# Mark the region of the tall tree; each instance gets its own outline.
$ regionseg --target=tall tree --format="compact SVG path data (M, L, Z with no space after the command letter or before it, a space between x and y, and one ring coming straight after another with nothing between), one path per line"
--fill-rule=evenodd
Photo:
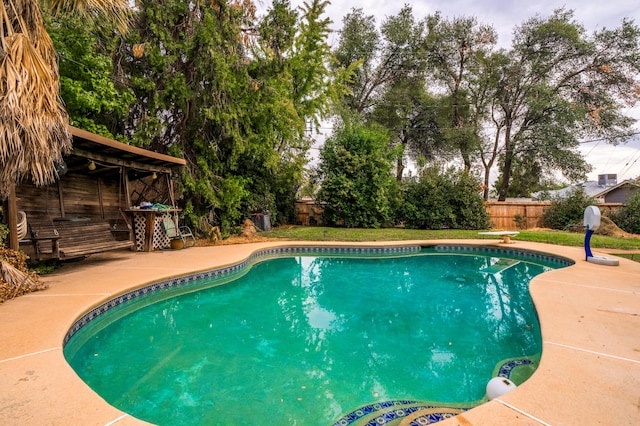
M212 213L216 222L226 228L256 210L270 210L273 218L280 212L290 214L293 198L302 180L302 171L309 145L305 130L307 121L318 122L328 107L330 97L336 89L330 71L331 53L327 43L329 21L323 16L326 2L314 0L295 12L287 0L275 0L264 18L257 22L254 5L250 0L189 3L176 0L144 1L139 2L140 15L138 32L131 36L121 54L122 73L129 76L137 98L131 114L130 131L137 143L184 157L188 163L179 180L179 188L186 215L193 220Z
M542 168L558 170L571 179L581 178L588 170L588 166L577 151L579 138L590 137L604 138L614 143L622 142L629 134L633 120L623 113L638 101L637 88L640 84L640 29L626 18L618 29L611 30L603 29L588 38L583 27L573 20L573 12L561 9L546 19L536 17L529 20L517 29L513 46L503 67L497 92L498 106L494 111L494 120L503 123L503 152L500 185L498 189L499 200L504 200L508 193L512 171L516 162L532 162L528 158L535 157Z
M28 176L37 186L52 182L57 176L55 165L62 160L62 155L71 149L71 136L68 129L68 116L59 99L59 77L55 51L50 38L45 28L39 3L33 0L3 1L0 7L0 79L2 86L0 93L0 161L2 165L0 172L0 197L4 198L16 182ZM47 5L54 11L71 10L90 16L104 14L118 21L121 29L125 28L129 10L127 0L107 0L100 2L78 0L72 1L52 0Z
M490 191L490 180L492 171L501 154L501 135L505 124L499 114L494 114L495 110L499 108L499 101L496 96L500 79L500 69L508 60L503 51L483 54L476 63L477 69L470 75L473 81L470 86L470 98L475 117L473 121L477 127L476 134L480 140L479 151L479 158L482 165L483 182L482 186L484 200L488 200Z
M442 99L431 95L425 90L423 78L400 80L388 86L377 103L375 108L369 116L369 120L381 125L389 131L391 147L395 147L396 163L396 178L399 182L404 175L406 156L416 164L421 165L439 160L443 156L448 156L450 150L440 129L446 128L446 117L443 118Z
M131 31L126 43L121 46L117 62L123 69L116 71L128 76L130 85L136 93L136 102L130 110L128 131L135 144L185 158L187 163L178 180L178 191L184 203L186 215L193 219L213 211L217 215L216 222L226 227L240 218L243 200L247 195L247 180L238 168L238 160L247 150L252 140L249 99L253 89L247 72L250 60L246 55L244 28L248 21L252 24L252 4L221 1L191 3L178 0L141 0L138 4L139 15L135 31Z
M134 92L123 84L114 72L112 56L122 38L110 23L89 21L65 12L54 17L45 17L45 21L59 58L60 93L72 125L110 138L118 138L117 134L121 132L128 116L129 107L134 101Z
M350 86L351 92L343 98L344 106L353 113L357 120L374 121L388 128L391 136L390 143L396 153L396 176L399 181L402 177L405 167L408 146L427 134L419 128L430 128L424 123L428 118L425 109L424 82L426 65L424 48L425 28L424 23L415 19L411 6L405 5L397 15L386 18L382 23L379 32L375 26L375 21L372 16L364 16L362 9L353 9L351 13L345 17L338 48L335 52L339 63L343 66L357 66ZM349 119L349 115L343 111L344 119Z
M256 172L252 185L260 185L258 200L273 197L279 213L285 215L284 220L292 220L294 200L303 180L303 169L311 142L308 127L317 127L328 112L330 104L341 93L346 70L338 69L332 70L333 56L327 41L330 22L324 15L328 2L315 0L306 4L297 10L293 10L288 0L275 0L259 25L258 38L252 48L251 76L260 88L256 93L259 108L254 108L254 129L262 142L260 146L269 146L271 160Z
M362 8L354 8L344 17L339 39L338 46L334 52L337 60L336 66L349 67L355 64L357 68L349 85L350 92L345 96L343 101L347 110L361 113L370 106L369 99L377 86L381 84L381 75L377 80L374 76L381 41L373 15L365 16Z
M494 27L478 24L475 18L456 18L452 20L447 20L437 13L428 17L427 22L428 29L427 46L429 70L430 89L436 92L446 94L444 107L448 109L449 123L442 131L443 135L448 142L459 150L465 170L470 170L480 147L480 142L478 132L485 98L478 96L472 99L473 94L481 94L474 83L478 81L474 76L480 68L480 62L495 46L497 39Z
M343 18L343 27L335 53L338 65L344 68L357 65L357 69L349 87L352 91L344 99L346 106L358 114L363 116L371 112L387 87L400 80L414 77L424 72L424 23L415 20L411 6L405 5L397 15L389 17L383 22L379 32L375 26L374 16L365 16L362 9L354 9Z

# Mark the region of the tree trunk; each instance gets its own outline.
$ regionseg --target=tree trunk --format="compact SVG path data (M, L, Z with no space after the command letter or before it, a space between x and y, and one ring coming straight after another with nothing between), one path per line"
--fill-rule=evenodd
M405 167L402 157L397 159L396 168L396 178L398 182L401 182L403 174Z
M487 169L484 174L483 189L483 199L488 202L489 192L489 170Z
M470 173L472 164L470 157L468 150L467 152L468 147L465 147L465 151L461 153L462 157L464 166L464 170L467 174Z
M502 171L502 179L500 187L498 193L498 201L505 201L509 187L510 176L513 158L513 149L510 138L510 127L507 127L505 134L505 156L504 163Z

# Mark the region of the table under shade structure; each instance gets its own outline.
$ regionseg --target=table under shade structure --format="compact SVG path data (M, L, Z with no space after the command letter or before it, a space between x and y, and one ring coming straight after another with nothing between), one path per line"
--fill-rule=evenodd
M126 211L132 216L135 241L135 250L140 251L149 252L155 250L170 248L171 241L167 236L162 223L165 217L170 216L173 221L175 216L181 209L173 208L165 209L153 208L133 208Z

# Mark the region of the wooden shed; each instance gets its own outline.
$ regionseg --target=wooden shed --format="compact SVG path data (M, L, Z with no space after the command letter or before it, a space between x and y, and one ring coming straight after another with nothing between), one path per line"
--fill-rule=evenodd
M143 202L162 203L175 208L172 180L172 176L178 168L186 164L185 160L132 146L70 126L73 137L73 146L71 154L64 157L64 163L58 166L59 179L51 185L38 187L28 182L19 183L7 199L5 206L5 218L10 230L10 247L15 249L19 247L37 259L51 258L68 259L109 250L135 247L136 239L133 208Z

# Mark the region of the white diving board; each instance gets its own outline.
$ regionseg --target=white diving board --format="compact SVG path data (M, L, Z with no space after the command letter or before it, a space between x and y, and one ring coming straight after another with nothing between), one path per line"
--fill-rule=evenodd
M503 237L503 243L506 244L511 243L511 237L514 236L518 235L520 233L517 231L489 231L485 232L480 232L477 234L482 235L499 236Z

